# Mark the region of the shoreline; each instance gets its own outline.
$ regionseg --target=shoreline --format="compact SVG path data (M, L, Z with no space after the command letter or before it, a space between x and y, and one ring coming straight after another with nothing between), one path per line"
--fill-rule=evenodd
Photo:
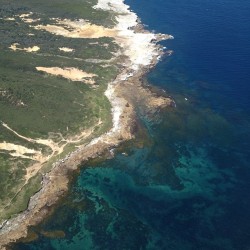
M96 158L121 144L121 143L134 138L133 127L135 126L136 114L133 101L124 94L126 90L130 90L132 85L139 91L134 95L137 102L143 95L149 102L149 108L154 109L162 108L171 104L171 99L162 96L158 96L142 85L141 78L152 68L156 65L160 58L164 53L161 46L156 43L160 41L173 38L172 36L160 34L154 34L145 30L135 13L129 10L129 6L123 3L123 0L99 0L95 8L100 8L107 10L114 11L119 14L117 18L118 23L117 26L120 31L116 40L123 50L124 55L129 59L124 63L124 67L113 82L109 83L105 94L111 103L112 109L112 118L113 126L111 130L97 138L92 140L89 144L80 147L75 151L68 155L62 160L53 164L52 170L43 176L42 187L36 194L31 197L27 209L19 214L15 217L5 222L0 229L0 249L4 249L8 245L15 242L20 239L28 236L28 227L38 225L50 212L52 206L56 205L59 199L68 192L69 175L81 166L88 162L88 160Z

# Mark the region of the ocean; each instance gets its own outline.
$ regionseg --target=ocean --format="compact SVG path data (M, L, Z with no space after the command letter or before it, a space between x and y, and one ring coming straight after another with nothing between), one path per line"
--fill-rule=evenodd
M115 158L84 167L73 183L69 194L56 209L55 213L40 226L33 230L39 234L39 238L29 243L19 243L13 247L18 250L67 249L73 250L92 249L136 250L140 249L193 250L250 250L250 165L250 43L250 2L245 0L182 0L178 1L174 0L129 0L125 1L138 15L149 30L173 35L176 39L167 41L162 44L175 52L169 57L164 57L154 69L148 74L147 79L151 84L165 90L175 101L176 107L159 113L156 118L142 115L140 118L147 128L148 134L141 146L129 144L116 154Z

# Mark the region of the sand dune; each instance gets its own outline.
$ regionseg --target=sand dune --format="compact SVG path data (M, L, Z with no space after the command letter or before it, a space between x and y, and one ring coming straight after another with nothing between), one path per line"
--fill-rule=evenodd
M93 79L88 79L97 76L96 74L88 73L83 71L76 68L68 68L50 67L37 67L35 68L39 71L47 72L46 73L54 75L61 76L67 79L74 81L84 81L90 84L94 84L95 83Z

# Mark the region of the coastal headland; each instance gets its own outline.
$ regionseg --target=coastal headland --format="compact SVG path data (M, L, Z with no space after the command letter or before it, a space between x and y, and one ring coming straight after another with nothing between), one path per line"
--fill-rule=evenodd
M27 209L8 220L3 221L0 228L0 249L4 249L10 244L27 237L29 227L39 224L46 216L50 214L51 208L59 201L61 197L67 193L71 174L85 164L88 160L96 158L105 153L111 154L110 151L122 143L135 137L136 123L136 104L141 103L152 112L156 111L172 104L172 100L166 96L162 96L154 92L149 88L143 85L142 78L151 68L155 66L161 57L165 53L162 47L157 44L159 41L173 38L171 35L155 34L145 30L140 23L136 14L129 10L129 6L125 5L123 0L100 0L92 9L100 9L113 14L116 23L114 27L104 27L100 25L92 24L87 21L79 20L66 20L56 19L53 25L40 24L38 25L34 24L28 14L22 16L25 22L32 24L34 29L41 30L48 32L59 37L68 37L78 39L92 37L108 37L113 39L120 49L116 59L119 57L119 62L120 66L115 79L109 82L105 94L111 104L112 120L112 128L82 145L78 145L77 148L69 153L61 159L54 162L49 171L43 172L42 176L41 187L29 200ZM95 73L87 72L71 68L47 67L39 67L38 70L74 81L82 81L91 86L95 84ZM38 162L35 167L30 172L32 176L40 171ZM71 53L74 49L63 47L64 53ZM33 50L27 48L23 50L28 52ZM4 124L6 128L12 129L6 124ZM38 46L34 50L38 52ZM90 130L89 135L94 131ZM23 136L23 140L28 138Z

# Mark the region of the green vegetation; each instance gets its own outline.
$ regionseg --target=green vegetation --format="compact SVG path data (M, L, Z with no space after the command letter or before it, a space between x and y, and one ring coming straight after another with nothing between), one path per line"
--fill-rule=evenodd
M111 13L101 10L92 8L97 2L97 0L76 0L72 1L64 0L52 0L54 1L46 0L41 1L39 0L22 0L22 3L18 0L12 0L11 2L7 0L1 0L1 7L0 11L3 11L2 15L4 14L11 15L22 14L25 12L32 12L42 14L48 18L54 18L56 17L74 19L85 19L90 21L91 23L99 25L103 25L111 28L114 24L114 17L115 13Z
M32 25L47 24L53 23L51 18L72 19L70 20L84 19L94 24L110 27L114 25L113 18L115 14L91 8L97 1L74 0L73 3L65 0L43 1L16 0L10 1L0 0L0 123L0 144L5 142L17 146L24 147L28 150L34 150L44 156L49 156L53 151L49 145L41 144L34 141L39 138L52 140L60 146L66 140L76 136L85 129L94 128L94 132L90 137L81 139L77 144L69 143L61 154L55 155L46 162L43 162L43 167L40 172L29 179L28 183L25 182L26 169L40 160L32 158L33 153L20 153L23 157L14 154L17 152L0 146L0 196L0 222L25 209L31 196L40 189L41 174L49 170L53 162L61 158L76 148L75 146L89 141L94 137L103 133L111 127L110 103L104 94L108 83L114 79L118 71L117 60L113 60L114 55L119 49L112 39L107 37L96 39L76 39L57 36L45 31L33 29ZM93 78L95 84L91 85L84 81L71 81L59 76L54 76L36 70L36 67L58 67L62 68L73 67L88 73L95 74ZM20 50L13 51L9 47L15 43L19 43L18 48L39 47L39 51L30 53ZM39 19L33 23L25 23L19 15L32 12L32 19ZM68 47L74 50L70 52L59 51L60 47ZM98 120L102 120L101 124L97 126Z
M52 61L46 56L28 55L24 52L12 52L0 53L0 57L4 60L0 62L0 87L2 91L7 91L10 97L0 97L0 104L1 120L8 124L9 126L23 135L31 137L47 137L49 132L56 132L67 133L67 128L72 133L80 132L79 130L88 127L98 120L103 110L107 109L111 106L103 93L106 87L106 83L110 81L116 72L114 67L103 68L99 65L95 65L88 63L81 63L68 59L63 59L55 57ZM61 77L51 76L37 71L34 66L55 67L76 67L99 75L95 82L100 86L95 89L88 85L81 82L73 82ZM25 104L21 106L14 105L19 99ZM17 63L22 61L22 64Z

